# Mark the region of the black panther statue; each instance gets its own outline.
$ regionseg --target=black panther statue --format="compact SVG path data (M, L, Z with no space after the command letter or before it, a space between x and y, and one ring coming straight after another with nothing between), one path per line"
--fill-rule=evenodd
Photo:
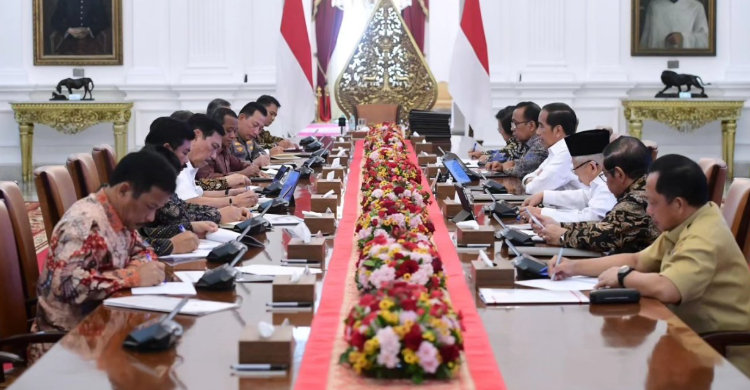
M84 94L81 100L94 100L92 95L92 91L94 88L94 84L91 78L83 78L75 79L67 78L60 81L57 85L56 90L58 94L61 93L62 86L68 88L68 93L71 94L73 89L77 89L84 88ZM86 99L86 95L90 96Z
M686 92L690 92L693 86L700 88L701 92L699 93L692 93L692 97L698 97L705 98L709 97L705 93L703 86L712 84L708 83L703 83L702 79L698 76L687 74L681 74L671 71L663 71L661 75L661 79L665 86L663 90L656 94L656 98L675 98L680 96L676 93L665 93L665 91L672 87L677 87L679 92L682 92L682 86L687 86Z

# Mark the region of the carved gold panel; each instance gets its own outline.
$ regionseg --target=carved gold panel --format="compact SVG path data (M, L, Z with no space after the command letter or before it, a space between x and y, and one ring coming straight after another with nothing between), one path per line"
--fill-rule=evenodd
M376 6L365 30L349 60L336 81L336 100L340 108L349 116L353 114L357 104L400 104L399 118L408 118L408 113L413 109L430 110L436 102L438 93L437 83L416 43L404 23L399 11L390 0L380 0Z

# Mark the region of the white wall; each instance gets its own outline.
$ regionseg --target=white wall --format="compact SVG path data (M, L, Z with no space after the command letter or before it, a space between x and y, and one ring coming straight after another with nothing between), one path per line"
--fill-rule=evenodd
M135 106L129 129L129 148L140 147L153 119L179 109L202 111L210 99L223 96L237 107L275 89L275 53L283 1L274 0L123 0L124 66L109 67L86 67L86 75L96 82L95 96L98 101L132 101ZM494 109L526 99L542 104L559 100L573 105L581 120L581 129L607 124L622 132L626 131L620 98L652 96L660 88L659 76L670 57L630 57L630 0L481 0L490 61ZM0 165L20 164L18 129L7 101L46 100L54 85L63 78L72 76L72 67L33 67L32 5L29 0L1 0L0 5ZM706 90L711 97L750 98L750 51L747 46L750 25L745 19L750 13L750 0L721 0L717 6L717 57L678 57L681 72L697 74L713 85ZM432 0L426 48L429 65L438 81L448 81L452 46L458 27L459 0ZM34 153L36 164L61 164L69 153L88 151L95 144L114 141L110 125L99 125L75 136L64 136L49 128L37 125ZM662 125L648 122L644 127L644 137L659 142L661 153L679 152L695 158L702 156L720 156L720 130L717 123L691 134L681 134ZM750 111L744 109L737 136L737 162L750 161ZM308 14L311 1L304 1Z

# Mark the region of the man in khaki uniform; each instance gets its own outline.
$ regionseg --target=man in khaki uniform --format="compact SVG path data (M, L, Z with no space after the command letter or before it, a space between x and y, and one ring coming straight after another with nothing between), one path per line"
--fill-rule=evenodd
M706 178L697 164L685 157L677 155L668 155L658 159L652 164L646 185L646 195L649 205L647 211L662 233L652 245L637 254L625 254L572 262L564 258L557 267L553 258L549 264L550 271L557 279L577 275L599 276L598 287L624 287L636 289L644 296L655 298L668 305L673 312L697 333L724 331L750 331L750 269L717 205L708 201L708 187ZM727 358L750 377L750 347L730 347Z

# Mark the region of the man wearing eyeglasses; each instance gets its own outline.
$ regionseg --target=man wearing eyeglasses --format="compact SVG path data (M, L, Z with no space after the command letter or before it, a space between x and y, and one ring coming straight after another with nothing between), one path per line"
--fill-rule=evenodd
M513 112L510 125L510 129L514 137L518 142L522 151L521 156L516 159L510 159L504 162L496 161L488 163L486 167L490 170L500 172L504 172L513 177L523 177L537 169L548 156L548 151L543 145L541 139L537 134L538 122L537 122L541 108L536 104L532 102L522 102L517 105Z
M560 223L549 217L540 214L539 219L545 227L541 230L535 227L541 237L550 245L561 245L565 247L611 253L633 253L641 251L653 243L660 233L646 210L648 205L645 190L647 172L651 163L651 153L641 141L633 137L623 136L610 143L604 150L603 172L608 189L617 197L617 204L605 216L601 221L596 221L569 223Z
M587 188L574 190L556 191L545 190L530 197L522 205L534 215L543 215L551 218L558 222L569 222L600 221L614 206L617 202L614 196L607 187L607 183L601 178L603 167L603 156L602 152L609 143L610 133L606 130L590 130L577 133L565 138L564 140L572 157L573 167L572 171ZM549 207L539 208L535 206L542 204Z

